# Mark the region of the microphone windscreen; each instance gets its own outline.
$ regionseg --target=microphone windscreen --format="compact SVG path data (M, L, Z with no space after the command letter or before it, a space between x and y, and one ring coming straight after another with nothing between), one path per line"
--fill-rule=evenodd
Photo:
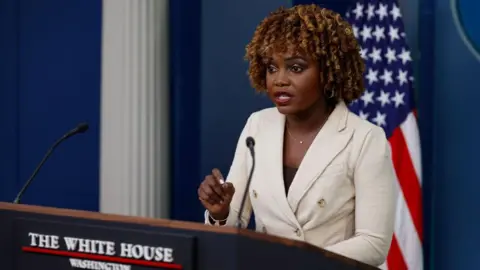
M254 146L255 144L255 140L251 137L250 136L246 138L246 144L248 148L249 146L249 148Z
M87 131L89 127L88 123L81 123L77 126L76 130L77 128L77 133L83 133Z

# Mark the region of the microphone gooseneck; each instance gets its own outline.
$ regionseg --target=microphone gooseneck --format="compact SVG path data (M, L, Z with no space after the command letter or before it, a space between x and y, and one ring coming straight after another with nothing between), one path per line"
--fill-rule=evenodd
M255 167L255 153L254 149L255 143L254 139L251 137L247 137L246 140L246 144L250 152L252 159L252 164L247 182L246 187L244 191L241 203L238 214L237 219L236 227L238 228L242 228L242 213L244 209L248 193L249 193L249 189Z
M73 129L68 132L60 139L59 138L59 143L63 140L67 139L68 138L77 134L83 133L87 131L89 129L89 125L86 123L80 123Z
M89 127L87 123L81 123L76 127L65 134L59 139L50 147L45 155L34 171L30 177L19 192L13 202L13 203L18 204L20 203L21 198L28 188L39 171L50 156L56 147L62 142L70 137L80 133L83 133L87 131Z

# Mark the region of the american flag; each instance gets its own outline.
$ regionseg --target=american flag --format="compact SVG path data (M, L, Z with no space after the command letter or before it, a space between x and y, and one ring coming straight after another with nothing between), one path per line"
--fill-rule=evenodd
M421 150L415 110L413 86L412 59L406 40L406 36L400 8L396 0L357 0L353 6L346 12L346 18L352 26L355 35L361 45L361 55L366 64L366 71L364 76L366 89L363 95L350 105L350 109L364 119L368 120L384 129L391 145L393 162L397 177L397 203L394 235L386 263L382 265L382 269L408 269L419 270L423 269L423 263L422 244L423 240L422 207Z

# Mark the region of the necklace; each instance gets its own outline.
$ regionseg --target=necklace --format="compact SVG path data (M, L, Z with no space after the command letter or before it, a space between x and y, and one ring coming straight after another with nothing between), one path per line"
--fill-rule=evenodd
M291 134L290 130L289 129L287 124L286 128L288 135L293 139L301 144L303 144L304 141L303 140L299 140ZM314 132L314 137L318 133L325 123L327 119L325 119L322 124L319 128L315 134Z
M294 140L300 142L298 143L303 144L303 141L301 140L297 140L290 132L288 128L287 127L287 132L289 136L293 138Z

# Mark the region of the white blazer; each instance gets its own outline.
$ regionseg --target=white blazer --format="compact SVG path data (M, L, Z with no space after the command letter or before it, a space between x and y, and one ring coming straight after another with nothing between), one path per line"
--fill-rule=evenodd
M304 158L286 195L283 178L283 147L285 116L279 113L276 108L268 108L251 114L239 138L234 158L226 180L233 184L236 191L232 200L226 226L235 225L243 193L245 189L251 163L251 156L244 140L251 135L255 140L256 165L242 218L243 224L248 224L252 211L255 213L256 231L278 236L307 242L322 248L371 265L378 266L384 262L388 253L394 229L395 193L395 185L396 177L393 166L390 147L383 129L364 120L349 111L345 103L340 102L314 140ZM208 212L205 212L205 223L209 225Z

